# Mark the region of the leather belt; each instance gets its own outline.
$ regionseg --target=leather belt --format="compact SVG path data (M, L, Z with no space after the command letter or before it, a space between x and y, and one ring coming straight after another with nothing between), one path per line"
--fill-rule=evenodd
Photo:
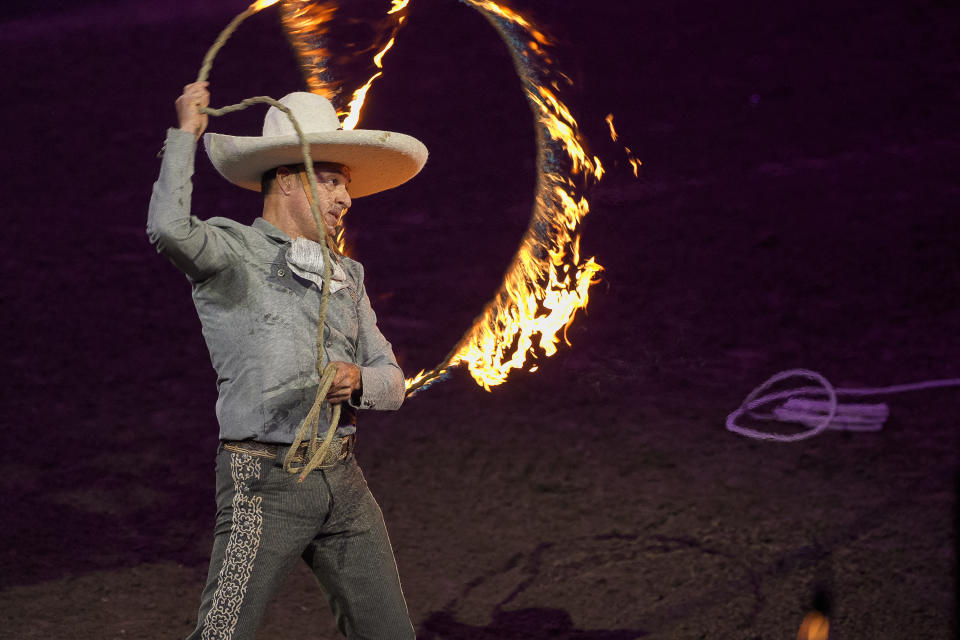
M223 441L223 448L236 453L243 453L259 457L277 459L279 450L287 445L268 444L250 440L242 441ZM346 459L354 451L356 438L354 433L340 438L333 438L325 463L330 463ZM304 442L299 447L292 461L304 464L309 458L309 444Z

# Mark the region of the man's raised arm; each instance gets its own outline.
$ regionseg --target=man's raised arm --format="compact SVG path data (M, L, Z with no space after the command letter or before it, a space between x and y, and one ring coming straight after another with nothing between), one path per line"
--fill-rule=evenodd
M192 178L197 140L206 128L208 116L200 113L199 109L208 105L210 98L205 82L185 85L183 94L175 101L179 127L168 129L164 147L160 174L154 185L148 213L147 234L151 243L193 281L200 281L210 277L228 266L233 258L236 239L227 232L207 224L190 214L192 191Z

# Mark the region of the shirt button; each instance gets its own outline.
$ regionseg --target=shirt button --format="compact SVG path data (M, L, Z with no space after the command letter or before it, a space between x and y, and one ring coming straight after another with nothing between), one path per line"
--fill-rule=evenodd
M277 276L279 277L283 277L285 274L285 270L282 268L278 268L277 271Z

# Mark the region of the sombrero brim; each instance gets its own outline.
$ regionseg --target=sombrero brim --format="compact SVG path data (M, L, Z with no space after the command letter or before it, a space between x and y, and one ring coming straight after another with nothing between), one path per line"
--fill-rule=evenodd
M428 153L424 144L412 136L393 132L370 130L336 130L327 132L310 133L305 136L310 145L312 161L337 163L350 167L351 179L348 190L352 198L363 197L398 186L414 177L424 166ZM207 133L204 137L206 152L213 165L225 179L245 189L261 191L261 175L276 166L303 163L300 141L296 135L249 137Z

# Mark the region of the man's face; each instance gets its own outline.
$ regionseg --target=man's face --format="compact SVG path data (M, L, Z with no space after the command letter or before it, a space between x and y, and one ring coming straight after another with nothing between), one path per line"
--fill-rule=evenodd
M318 185L318 196L317 205L321 220L329 234L335 235L335 230L343 214L351 206L351 199L347 189L350 179L349 169L342 165L326 163L315 163L314 170ZM300 188L294 188L291 194L295 199L293 208L296 233L315 241L320 241L307 195L308 187L306 174L290 175L295 184L300 181ZM285 167L279 167L277 176L290 174L290 170Z
M351 199L347 189L350 179L349 168L336 165L323 165L314 168L318 184L318 199L317 203L321 218L329 233L333 234L343 214L351 206Z

